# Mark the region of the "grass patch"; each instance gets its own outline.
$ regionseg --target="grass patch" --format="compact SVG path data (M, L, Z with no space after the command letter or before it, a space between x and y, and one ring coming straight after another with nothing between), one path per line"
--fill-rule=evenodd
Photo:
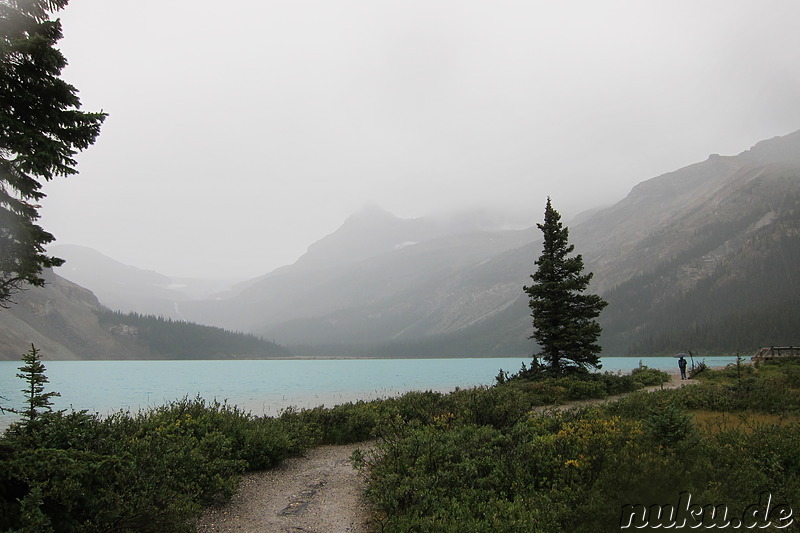
M800 422L800 414L783 414L756 412L742 412L734 413L704 410L691 411L694 424L701 432L707 435L730 431L735 431L750 434L766 426L773 427L786 427Z

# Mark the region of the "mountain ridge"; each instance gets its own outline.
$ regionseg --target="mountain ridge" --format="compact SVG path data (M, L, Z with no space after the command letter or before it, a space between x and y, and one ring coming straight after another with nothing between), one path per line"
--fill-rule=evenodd
M214 299L180 301L180 312L190 320L232 329L241 329L320 355L348 350L355 355L414 354L415 349L429 355L529 355L535 348L529 339L530 319L521 289L534 269L541 235L535 227L519 230L494 230L479 219L466 226L428 219L402 219L375 207L350 216L340 228L313 244L297 262L240 285ZM603 344L615 355L632 350L639 356L687 349L686 342L711 352L733 348L720 332L730 330L744 307L754 316L771 316L760 296L780 294L793 303L799 284L791 277L780 278L789 286L778 292L760 271L777 276L771 263L793 255L800 228L800 131L762 141L735 156L712 155L706 160L638 183L622 201L582 217L570 229L570 239L594 276L591 290L607 297L611 303L601 317L604 330ZM737 345L750 350L753 343L780 338L798 344L785 333L755 335ZM735 298L728 293L749 294L750 302ZM699 324L708 324L702 334L692 331ZM718 302L717 309L704 302Z

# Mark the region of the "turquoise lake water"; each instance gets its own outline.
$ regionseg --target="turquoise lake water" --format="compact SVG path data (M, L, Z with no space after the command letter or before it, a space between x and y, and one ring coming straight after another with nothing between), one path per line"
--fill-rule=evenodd
M319 359L220 361L44 361L49 381L44 391L58 391L62 396L53 399L55 408L108 413L122 409L135 411L182 398L200 396L208 400L225 400L257 415L278 415L284 409L291 406L302 408L395 396L411 390L432 390L446 392L454 389L493 384L500 368L513 373L529 358L450 358L446 359ZM22 407L24 382L16 377L21 361L0 361L0 395L10 400L2 404ZM607 357L602 359L603 371L628 372L642 361L649 367L677 371L676 359L670 357L645 358L625 357ZM734 357L709 357L703 359L711 366L722 366L736 361ZM12 421L11 415L0 413L0 428Z

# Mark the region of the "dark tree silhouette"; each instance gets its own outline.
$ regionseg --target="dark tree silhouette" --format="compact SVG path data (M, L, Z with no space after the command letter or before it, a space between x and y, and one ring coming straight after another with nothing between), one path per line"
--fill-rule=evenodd
M531 276L533 283L523 288L530 298L529 303L533 320L533 334L530 338L535 339L541 348L539 355L545 360L547 370L560 374L567 371L600 368L599 355L601 348L596 342L602 330L596 319L607 303L595 294L582 294L588 287L593 273L583 274L584 265L581 255L570 256L575 247L568 243L568 228L562 226L560 214L552 208L551 201L548 197L543 224L536 224L542 230L544 239L542 254L535 263L538 268Z
M62 36L60 20L49 20L49 13L63 8L69 0L5 0L0 3L0 306L7 307L13 294L27 284L43 286L42 269L60 265L64 260L46 255L44 247L55 237L37 225L39 202L45 195L41 190L42 182L76 173L74 156L95 142L106 114L81 112L77 89L58 77L68 62L55 45Z

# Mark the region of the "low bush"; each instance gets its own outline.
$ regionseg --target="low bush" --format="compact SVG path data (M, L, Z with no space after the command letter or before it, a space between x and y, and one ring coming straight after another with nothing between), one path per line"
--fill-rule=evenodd
M430 391L410 391L398 397L385 400L382 404L382 408L389 414L398 416L405 421L410 422L415 421L424 424L432 423L435 417L451 410L452 400L449 395L438 392ZM461 391L457 388L456 393Z
M274 466L286 457L300 453L309 444L299 426L273 419L255 418L225 404L185 399L164 406L135 414L120 412L104 418L83 412L44 412L31 422L11 426L0 440L0 509L0 531L116 531L135 532L192 531L194 521L205 506L225 501L231 496L242 472Z
M576 380L572 378L565 378L566 398L571 401L575 400L602 399L608 396L608 388L606 384L602 382L593 380Z
M643 386L656 386L671 380L670 374L661 370L650 368L641 364L636 368L631 371L630 378L635 382Z
M282 420L289 420L293 415L309 431L313 441L322 444L343 444L368 440L374 436L374 431L381 415L379 408L381 401L366 402L360 401L355 403L346 403L330 408L318 407L297 412L290 411L282 416Z
M482 387L458 390L449 395L446 412L453 413L460 423L482 425L500 428L507 427L514 424L531 409L531 401L518 389L502 386Z

